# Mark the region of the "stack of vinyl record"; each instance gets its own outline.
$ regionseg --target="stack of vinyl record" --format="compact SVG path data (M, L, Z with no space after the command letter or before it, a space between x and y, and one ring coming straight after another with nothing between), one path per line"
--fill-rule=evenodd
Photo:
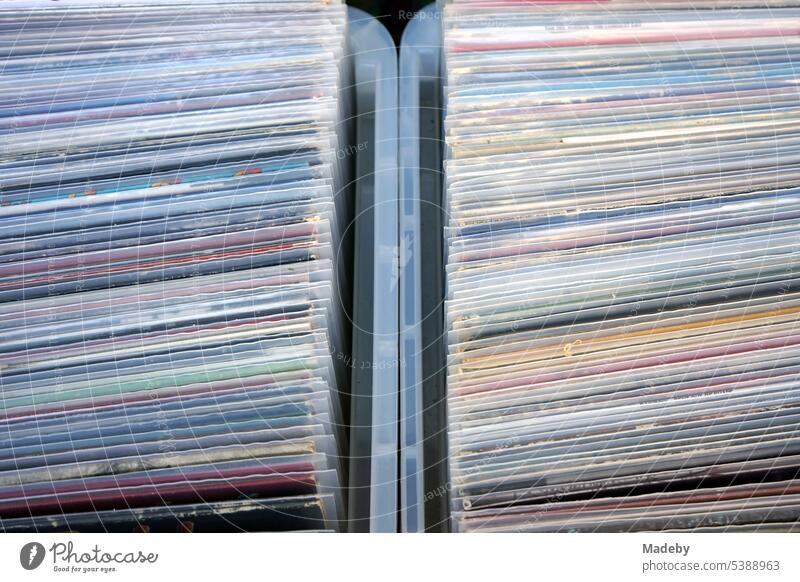
M800 241L796 230L800 211L800 11L790 2L530 2L456 0L443 6L446 67L446 310L451 498L455 529L462 531L605 531L719 529L794 529L800 514Z
M213 1L81 0L74 2L3 2L0 11L0 339L0 530L193 531L335 529L343 508L340 502L342 433L338 390L346 388L334 356L343 346L337 252L349 205L334 196L345 177L338 157L341 71L346 24L345 6L337 0Z

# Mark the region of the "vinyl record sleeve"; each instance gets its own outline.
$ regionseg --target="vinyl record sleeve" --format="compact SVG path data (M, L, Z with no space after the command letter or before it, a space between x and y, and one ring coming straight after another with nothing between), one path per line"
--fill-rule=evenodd
M691 10L671 2L546 3L451 0L441 3L444 58L444 183L445 325L449 467L454 527L460 531L616 531L756 526L793 520L792 494L766 494L772 509L747 497L796 475L797 360L797 243L792 233L798 209L793 149L798 140L796 83L798 46L794 30L800 23L797 5L694 3ZM716 497L687 509L688 500L717 479ZM589 508L619 501L619 509L594 512ZM561 518L560 503L574 503L574 514ZM665 504L662 512L645 505L657 498Z

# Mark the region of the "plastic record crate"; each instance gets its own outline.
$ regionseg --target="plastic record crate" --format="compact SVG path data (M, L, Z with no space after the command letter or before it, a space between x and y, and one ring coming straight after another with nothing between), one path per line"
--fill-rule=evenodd
M349 7L349 68L353 111L348 142L354 149L355 168L352 182L355 204L351 237L354 253L352 332L350 444L348 511L348 530L354 532L393 532L397 530L398 376L400 361L397 342L399 289L398 234L397 111L397 55L395 45L387 30L373 17L358 9Z
M445 386L445 357L443 317L444 279L442 181L443 140L442 41L440 13L433 4L420 11L408 25L403 35L400 50L400 140L399 153L400 175L400 358L403 363L400 372L400 496L401 532L449 532L449 520Z
M341 125L336 129L346 147L337 152L336 205L346 212L343 217L353 217L338 248L340 273L353 276L338 276L339 286L334 292L346 317L341 346L331 346L333 358L348 359L336 366L337 386L344 389L343 399L334 398L333 407L342 404L339 450L324 451L340 461L345 489L332 482L318 484L329 499L321 509L322 517L305 511L305 507L292 508L308 529L367 531L397 531L398 344L398 276L397 71L396 47L386 29L374 18L357 9L349 8L346 58L342 61ZM164 522L164 518L152 515L152 506L130 510L130 521ZM82 522L74 528L69 513L49 524L55 532L96 526ZM208 528L215 530L224 519L212 514L207 517ZM246 528L257 530L264 524L251 518ZM155 524L166 531L174 523ZM193 519L194 513L176 517ZM350 425L349 444L345 436Z

